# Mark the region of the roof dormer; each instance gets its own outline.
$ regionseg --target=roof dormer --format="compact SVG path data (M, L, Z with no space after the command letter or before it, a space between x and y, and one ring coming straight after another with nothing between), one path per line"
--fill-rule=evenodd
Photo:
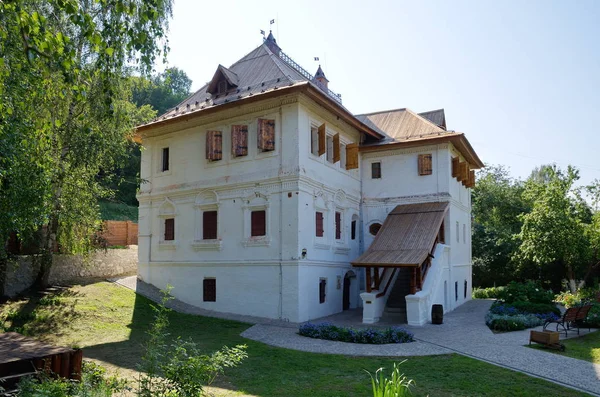
M208 92L214 95L223 94L232 89L237 87L239 82L238 76L232 71L221 65L219 65L213 77L208 86L207 91Z

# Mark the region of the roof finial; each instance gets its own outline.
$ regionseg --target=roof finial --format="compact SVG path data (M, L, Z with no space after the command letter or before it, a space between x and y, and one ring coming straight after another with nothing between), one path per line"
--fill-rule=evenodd
M264 38L264 42L269 49L276 55L279 55L281 49L278 45L275 38L274 37L271 30L270 30L269 34L265 40Z

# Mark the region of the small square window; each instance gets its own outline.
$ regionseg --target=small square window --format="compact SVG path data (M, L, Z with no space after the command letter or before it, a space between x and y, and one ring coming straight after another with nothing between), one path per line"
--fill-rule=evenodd
M223 80L218 82L218 93L221 94L226 93L228 86L228 85L227 81Z
M381 177L381 162L373 162L372 164L371 162L372 179L380 179Z
M162 160L161 167L161 171L164 172L169 170L169 149L170 148L166 147L162 149L162 157L161 162Z
M251 236L253 237L266 236L266 210L261 210L257 211L251 211Z

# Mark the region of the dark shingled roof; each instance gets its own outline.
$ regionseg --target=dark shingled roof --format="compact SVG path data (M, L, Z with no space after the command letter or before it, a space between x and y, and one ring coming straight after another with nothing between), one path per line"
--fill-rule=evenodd
M175 108L171 109L158 118L161 120L184 114L190 111L202 109L238 100L279 87L287 86L307 80L304 76L284 62L269 49L265 43L254 50L228 68L219 66L217 73L221 71L229 82L237 81L237 87L224 94L214 96L208 91L210 83L205 85L181 103Z
M444 109L437 109L439 110L435 110L424 112L419 113L418 115L427 119L436 125L444 129L446 129L446 125L445 114Z

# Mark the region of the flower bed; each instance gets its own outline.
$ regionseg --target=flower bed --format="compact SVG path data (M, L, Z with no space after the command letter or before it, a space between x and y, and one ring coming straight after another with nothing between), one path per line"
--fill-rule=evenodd
M330 323L320 323L316 324L310 323L305 323L299 327L299 335L319 339L353 343L372 344L405 343L414 341L413 334L399 327L392 327L385 329L356 329L336 326Z
M508 286L504 288L498 296L499 300L494 303L491 307L485 318L486 324L489 328L495 331L513 331L526 329L543 325L546 321L559 319L560 311L552 301L553 297L551 291L545 290L538 284L533 282L519 283L511 282Z

